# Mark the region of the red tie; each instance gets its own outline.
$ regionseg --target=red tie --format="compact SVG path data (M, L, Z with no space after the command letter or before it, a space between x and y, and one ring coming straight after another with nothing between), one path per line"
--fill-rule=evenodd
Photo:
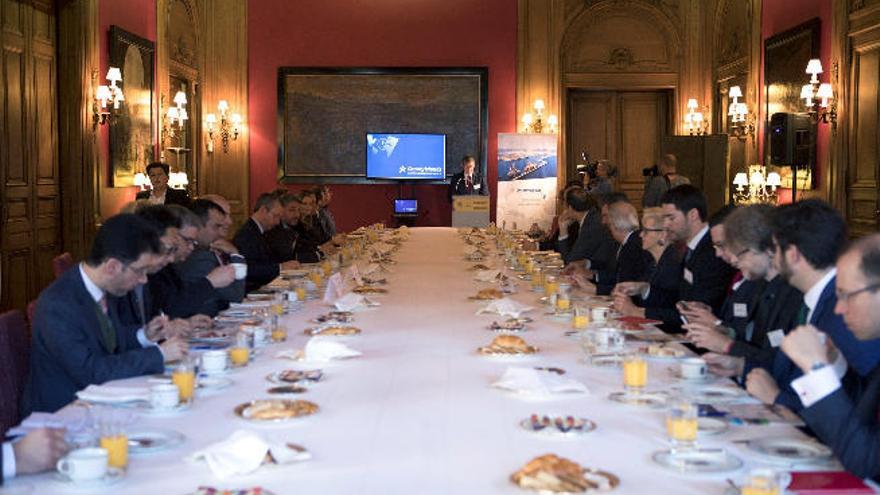
M108 307L107 300L106 295L102 296L98 303L102 310L105 315L109 314L108 313Z

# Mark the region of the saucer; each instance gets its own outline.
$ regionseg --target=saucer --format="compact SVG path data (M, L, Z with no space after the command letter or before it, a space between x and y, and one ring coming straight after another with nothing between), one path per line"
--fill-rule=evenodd
M132 455L149 454L162 451L176 447L182 444L185 440L185 436L177 431L156 428L154 429L148 429L136 430L128 434L129 451Z
M179 414L191 408L192 402L186 403L178 403L175 407L171 408L156 409L151 407L148 405L142 409L143 413L150 416L155 416L159 417L164 416L171 416Z
M613 401L629 405L644 406L650 408L662 408L666 406L667 402L667 395L662 392L643 392L635 393L623 391L611 393L608 398Z
M126 470L108 466L107 471L103 477L94 480L82 481L75 481L66 475L57 471L53 474L53 478L57 481L73 488L87 490L93 490L102 488L116 484L122 481L126 475Z
M707 374L695 377L685 377L681 375L681 370L676 367L671 367L668 371L670 376L676 379L689 384L704 383L708 383L714 381L715 377L707 373Z
M684 472L715 473L738 470L743 464L742 460L723 449L711 448L697 448L690 450L667 450L655 452L652 456L652 460L661 466L675 471Z

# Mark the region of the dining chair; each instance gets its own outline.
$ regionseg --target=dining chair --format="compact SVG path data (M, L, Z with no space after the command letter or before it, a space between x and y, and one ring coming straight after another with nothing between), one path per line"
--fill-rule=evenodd
M65 252L53 258L52 262L54 275L56 279L62 274L69 269L74 266L75 262L70 252Z
M27 326L24 316L20 310L11 310L0 315L0 397L4 397L0 404L0 432L4 431L20 422L19 405L23 392L29 370L30 354L30 344Z

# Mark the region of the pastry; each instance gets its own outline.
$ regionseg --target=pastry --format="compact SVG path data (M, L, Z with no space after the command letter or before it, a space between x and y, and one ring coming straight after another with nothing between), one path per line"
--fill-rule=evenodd
M501 323L499 323L494 321L490 326L490 329L495 330L520 331L525 329L525 325L520 319L515 318L510 318Z
M646 349L648 355L656 357L680 357L684 355L684 352L681 350L673 347L669 347L663 344L650 344Z
M358 294L383 294L389 292L385 288L362 285L357 287L351 291Z
M479 348L479 352L483 354L530 354L535 353L537 349L529 345L519 336L503 334L495 337L491 343L487 346Z
M358 334L362 331L356 327L348 326L329 326L325 327L311 328L304 330L305 335L319 335L317 334L334 336L353 335Z
M511 480L519 486L523 488L539 491L578 493L584 492L590 489L599 489L598 484L588 481L584 476L584 469L579 464L552 454L546 454L530 461L521 469L511 476Z
M503 297L503 294L499 289L490 288L486 289L479 290L475 296L473 296L473 299L480 300L484 300L499 299Z
M476 264L469 268L470 271L477 271L490 270L491 268L483 264Z

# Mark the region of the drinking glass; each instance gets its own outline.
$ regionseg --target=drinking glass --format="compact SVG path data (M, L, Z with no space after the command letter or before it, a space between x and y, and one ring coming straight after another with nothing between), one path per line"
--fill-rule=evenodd
M108 466L121 469L125 469L128 465L128 439L126 430L129 424L134 420L129 412L116 410L109 408L100 408L95 411L95 420L100 435L99 440L99 447L106 449L108 453Z
M631 353L624 356L623 363L623 372L624 386L626 391L632 393L638 393L645 389L647 382L647 363L641 355L636 353Z
M579 307L575 305L574 311L574 315L572 320L572 324L573 328L578 329L582 329L587 328L590 322L589 313L590 312L586 312Z
M786 475L778 473L773 470L764 468L766 469L756 469L751 471L741 489L740 495L777 495L781 493L782 488L787 485Z
M678 400L673 403L668 410L666 416L666 424L668 436L674 450L688 449L692 448L696 445L698 426L698 410L696 405L686 400Z
M230 350L229 355L233 366L239 367L247 365L250 355L250 351L252 339L252 335L250 335L245 332L239 332L236 336L236 343Z
M179 394L179 399L182 404L187 404L192 402L194 398L196 376L195 363L189 358L184 358L175 368L172 373L172 383L178 386Z

